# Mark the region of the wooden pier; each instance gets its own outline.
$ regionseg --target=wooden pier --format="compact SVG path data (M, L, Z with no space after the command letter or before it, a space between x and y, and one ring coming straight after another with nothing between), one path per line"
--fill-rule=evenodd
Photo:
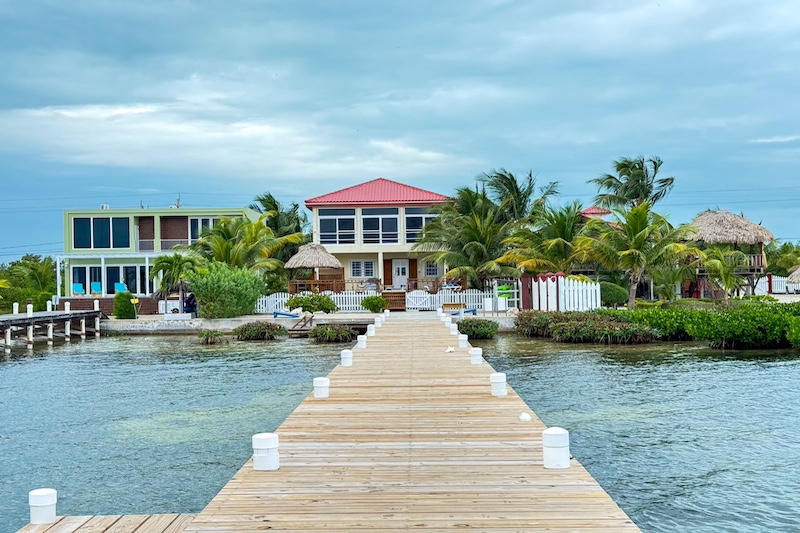
M430 532L455 531L524 531L625 533L640 530L574 458L569 469L543 469L541 432L546 428L509 386L508 397L492 397L489 376L494 370L487 364L471 365L467 347L446 351L459 343L434 316L393 316L368 340L366 349L353 348L353 367L337 366L330 374L330 398L318 399L309 395L275 432L280 436L280 471L254 471L250 459L202 512L183 527L185 532L316 531L342 531L377 532L418 530ZM115 529L77 529L67 531L124 531ZM138 533L149 533L162 530L124 529ZM530 421L519 420L522 412L532 415Z
M10 353L14 339L23 338L28 348L33 348L35 341L46 341L49 346L57 339L69 342L73 335L85 339L88 333L96 336L100 336L100 319L104 316L100 310L66 312L62 311L23 313L0 315L0 335L2 336L5 352Z

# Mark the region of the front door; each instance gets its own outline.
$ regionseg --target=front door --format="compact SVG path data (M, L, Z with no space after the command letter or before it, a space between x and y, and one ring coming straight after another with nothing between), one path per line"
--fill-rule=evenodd
M409 259L392 259L392 273L393 271L392 284L395 287L406 288L408 283L408 277Z

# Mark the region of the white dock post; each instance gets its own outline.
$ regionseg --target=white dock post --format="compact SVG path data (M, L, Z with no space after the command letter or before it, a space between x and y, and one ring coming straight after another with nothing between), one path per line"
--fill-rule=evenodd
M82 340L86 340L86 319L81 317L80 322L80 336Z
M94 320L95 337L98 338L100 337L100 318L98 315Z
M67 313L71 313L71 303L69 302L65 302L64 307L64 311Z
M450 327L452 324L452 318L448 316L446 316L443 321L446 328L450 328Z
M353 354L352 350L345 349L341 351L341 366L345 366L348 367L352 366L353 362Z
M26 307L26 311L27 317L32 317L33 315L33 310L34 308L33 304L27 304Z
M326 377L318 377L313 379L314 395L315 398L328 398L329 396L330 379Z
M457 336L459 335L458 325L455 323L454 323L449 326L450 334L450 335Z
M53 304L51 300L48 300L46 303L46 310L48 313L53 311Z
M551 469L564 469L570 467L569 432L563 428L557 427L552 427L542 431L543 455L544 468Z
M375 325L371 324L369 325L367 325L367 327L366 336L369 337L375 336Z
M51 322L47 324L47 345L49 346L53 346L54 338L54 326L53 322Z
M436 311L437 317L442 318L440 317L444 316L443 309L440 307L436 309Z
M458 337L458 344L459 348L467 348L468 344L468 335L464 334L459 334Z
M494 373L490 375L491 391L493 396L507 396L506 379L506 373Z
M36 525L55 523L56 519L57 490L44 487L43 489L36 489L29 492L30 523Z
M364 349L367 347L367 336L365 335L358 335L357 338L357 348Z
M5 353L8 354L11 352L11 329L10 327L5 329L4 334L4 343Z
M379 328L383 325L382 324L383 321L381 317L376 317L374 321L374 324L375 328Z
M26 337L26 341L27 349L33 349L34 325L28 325L27 328Z
M390 316L390 310L387 309L383 311L384 317L387 318Z
M470 360L472 365L481 365L483 362L482 352L482 348L472 348L469 350Z
M95 299L93 302L93 310L95 311L99 311L100 309L100 303L98 299Z
M12 314L19 314L19 304L18 302L14 302L12 305Z
M279 469L279 438L277 434L271 433L259 433L252 436L253 458L253 469L257 471L274 471Z
M71 342L71 322L70 320L66 320L64 326L65 342Z

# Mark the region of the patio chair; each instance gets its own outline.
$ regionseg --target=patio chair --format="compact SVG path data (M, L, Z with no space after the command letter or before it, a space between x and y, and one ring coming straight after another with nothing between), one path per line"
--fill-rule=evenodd
M101 282L91 282L90 285L90 294L93 296L100 296L103 294Z
M73 296L81 296L85 295L84 285L81 283L73 283L72 286L72 292Z
M276 311L274 311L273 314L273 318L279 318L277 317L286 318L300 318L300 315L292 313Z
M114 289L115 293L120 292L128 292L128 288L126 284L121 282L116 282L114 285Z

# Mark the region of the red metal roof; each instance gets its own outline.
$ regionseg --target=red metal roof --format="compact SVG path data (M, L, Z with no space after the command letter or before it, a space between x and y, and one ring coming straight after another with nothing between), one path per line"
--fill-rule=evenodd
M306 200L304 204L308 207L333 204L338 205L345 204L349 205L404 204L437 204L448 200L447 196L407 185L382 178L378 178L370 181Z
M581 211L581 215L607 215L613 213L610 210L595 206L593 206L588 208Z

